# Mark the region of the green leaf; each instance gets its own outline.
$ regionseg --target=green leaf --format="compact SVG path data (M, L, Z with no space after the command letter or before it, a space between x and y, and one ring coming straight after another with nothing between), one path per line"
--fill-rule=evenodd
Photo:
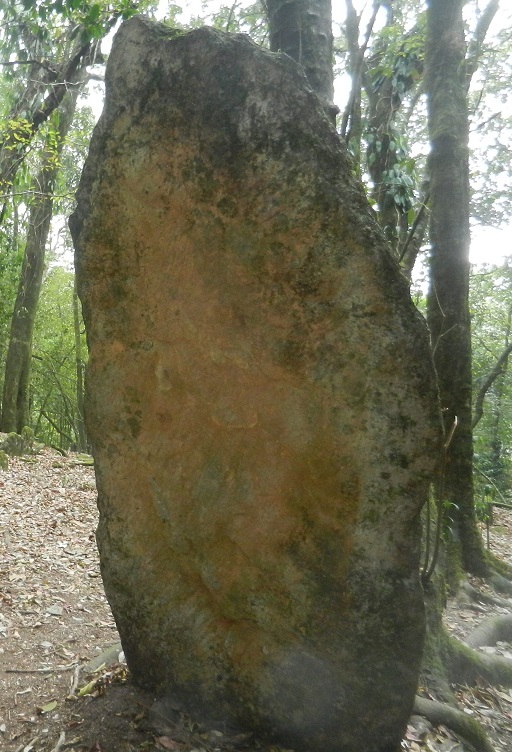
M78 691L78 695L81 696L86 696L93 693L96 689L97 684L97 680L96 678L91 681L85 685Z
M96 23L100 17L101 13L101 7L99 3L95 3L90 7L89 11L84 19L84 25L90 30L95 27Z

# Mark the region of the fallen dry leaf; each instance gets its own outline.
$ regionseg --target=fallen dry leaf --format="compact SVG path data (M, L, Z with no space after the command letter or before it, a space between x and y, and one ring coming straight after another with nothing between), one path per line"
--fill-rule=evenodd
M163 749L172 750L181 750L183 747L183 745L171 738L167 736L162 736L155 739L158 746Z

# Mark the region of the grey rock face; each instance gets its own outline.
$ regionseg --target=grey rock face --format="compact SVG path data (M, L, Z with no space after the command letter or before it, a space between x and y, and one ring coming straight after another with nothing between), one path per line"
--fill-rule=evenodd
M243 725L297 750L388 752L396 750L413 701L423 636L423 602L418 578L419 514L434 467L438 441L437 404L426 331L351 170L350 162L299 69L288 58L266 52L246 38L202 29L183 35L136 17L120 27L108 62L106 107L94 134L71 225L90 350L87 384L87 422L95 456L100 512L98 537L105 587L133 676L202 718Z

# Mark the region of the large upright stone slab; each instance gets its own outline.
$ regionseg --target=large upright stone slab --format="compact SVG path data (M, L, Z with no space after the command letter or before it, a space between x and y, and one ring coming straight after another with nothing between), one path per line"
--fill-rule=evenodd
M98 537L105 587L133 676L201 718L244 725L298 750L317 752L389 752L397 747L414 695L423 634L423 607L418 575L419 515L437 452L437 406L426 332L358 184L351 177L351 164L301 73L290 59L263 51L247 38L204 29L177 36L164 27L137 17L121 26L108 63L106 105L92 142L71 226L75 242L79 285L91 351L87 383L87 422L96 461L100 514Z

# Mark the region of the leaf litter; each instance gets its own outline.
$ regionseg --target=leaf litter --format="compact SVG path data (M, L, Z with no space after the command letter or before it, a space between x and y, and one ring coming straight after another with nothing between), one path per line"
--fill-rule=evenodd
M120 649L109 650L119 639L102 587L95 538L97 515L94 470L82 455L61 456L47 447L30 462L10 457L8 470L0 473L0 749L11 752L130 752L146 750L174 750L178 752L237 752L241 750L264 749L268 752L287 752L277 747L262 747L249 735L204 727L172 708L164 716L155 711L154 697L132 686ZM512 689L484 686L455 688L461 708L484 724L497 752L512 752ZM466 743L442 725L436 728L420 717L412 717L402 742L402 749L412 752L470 752ZM487 616L512 611L512 605L451 601L444 618L448 629L462 640ZM512 565L512 512L497 510L491 534L491 550ZM512 644L498 643L491 651L512 658ZM482 593L491 593L484 582L471 578L471 584Z
M71 686L76 668L102 651L118 639L115 625L102 589L95 539L97 513L94 470L45 448L30 464L17 457L10 458L8 470L0 473L0 690L0 748L6 751L52 749L56 743L45 745L51 735L48 718L58 721L59 712Z

